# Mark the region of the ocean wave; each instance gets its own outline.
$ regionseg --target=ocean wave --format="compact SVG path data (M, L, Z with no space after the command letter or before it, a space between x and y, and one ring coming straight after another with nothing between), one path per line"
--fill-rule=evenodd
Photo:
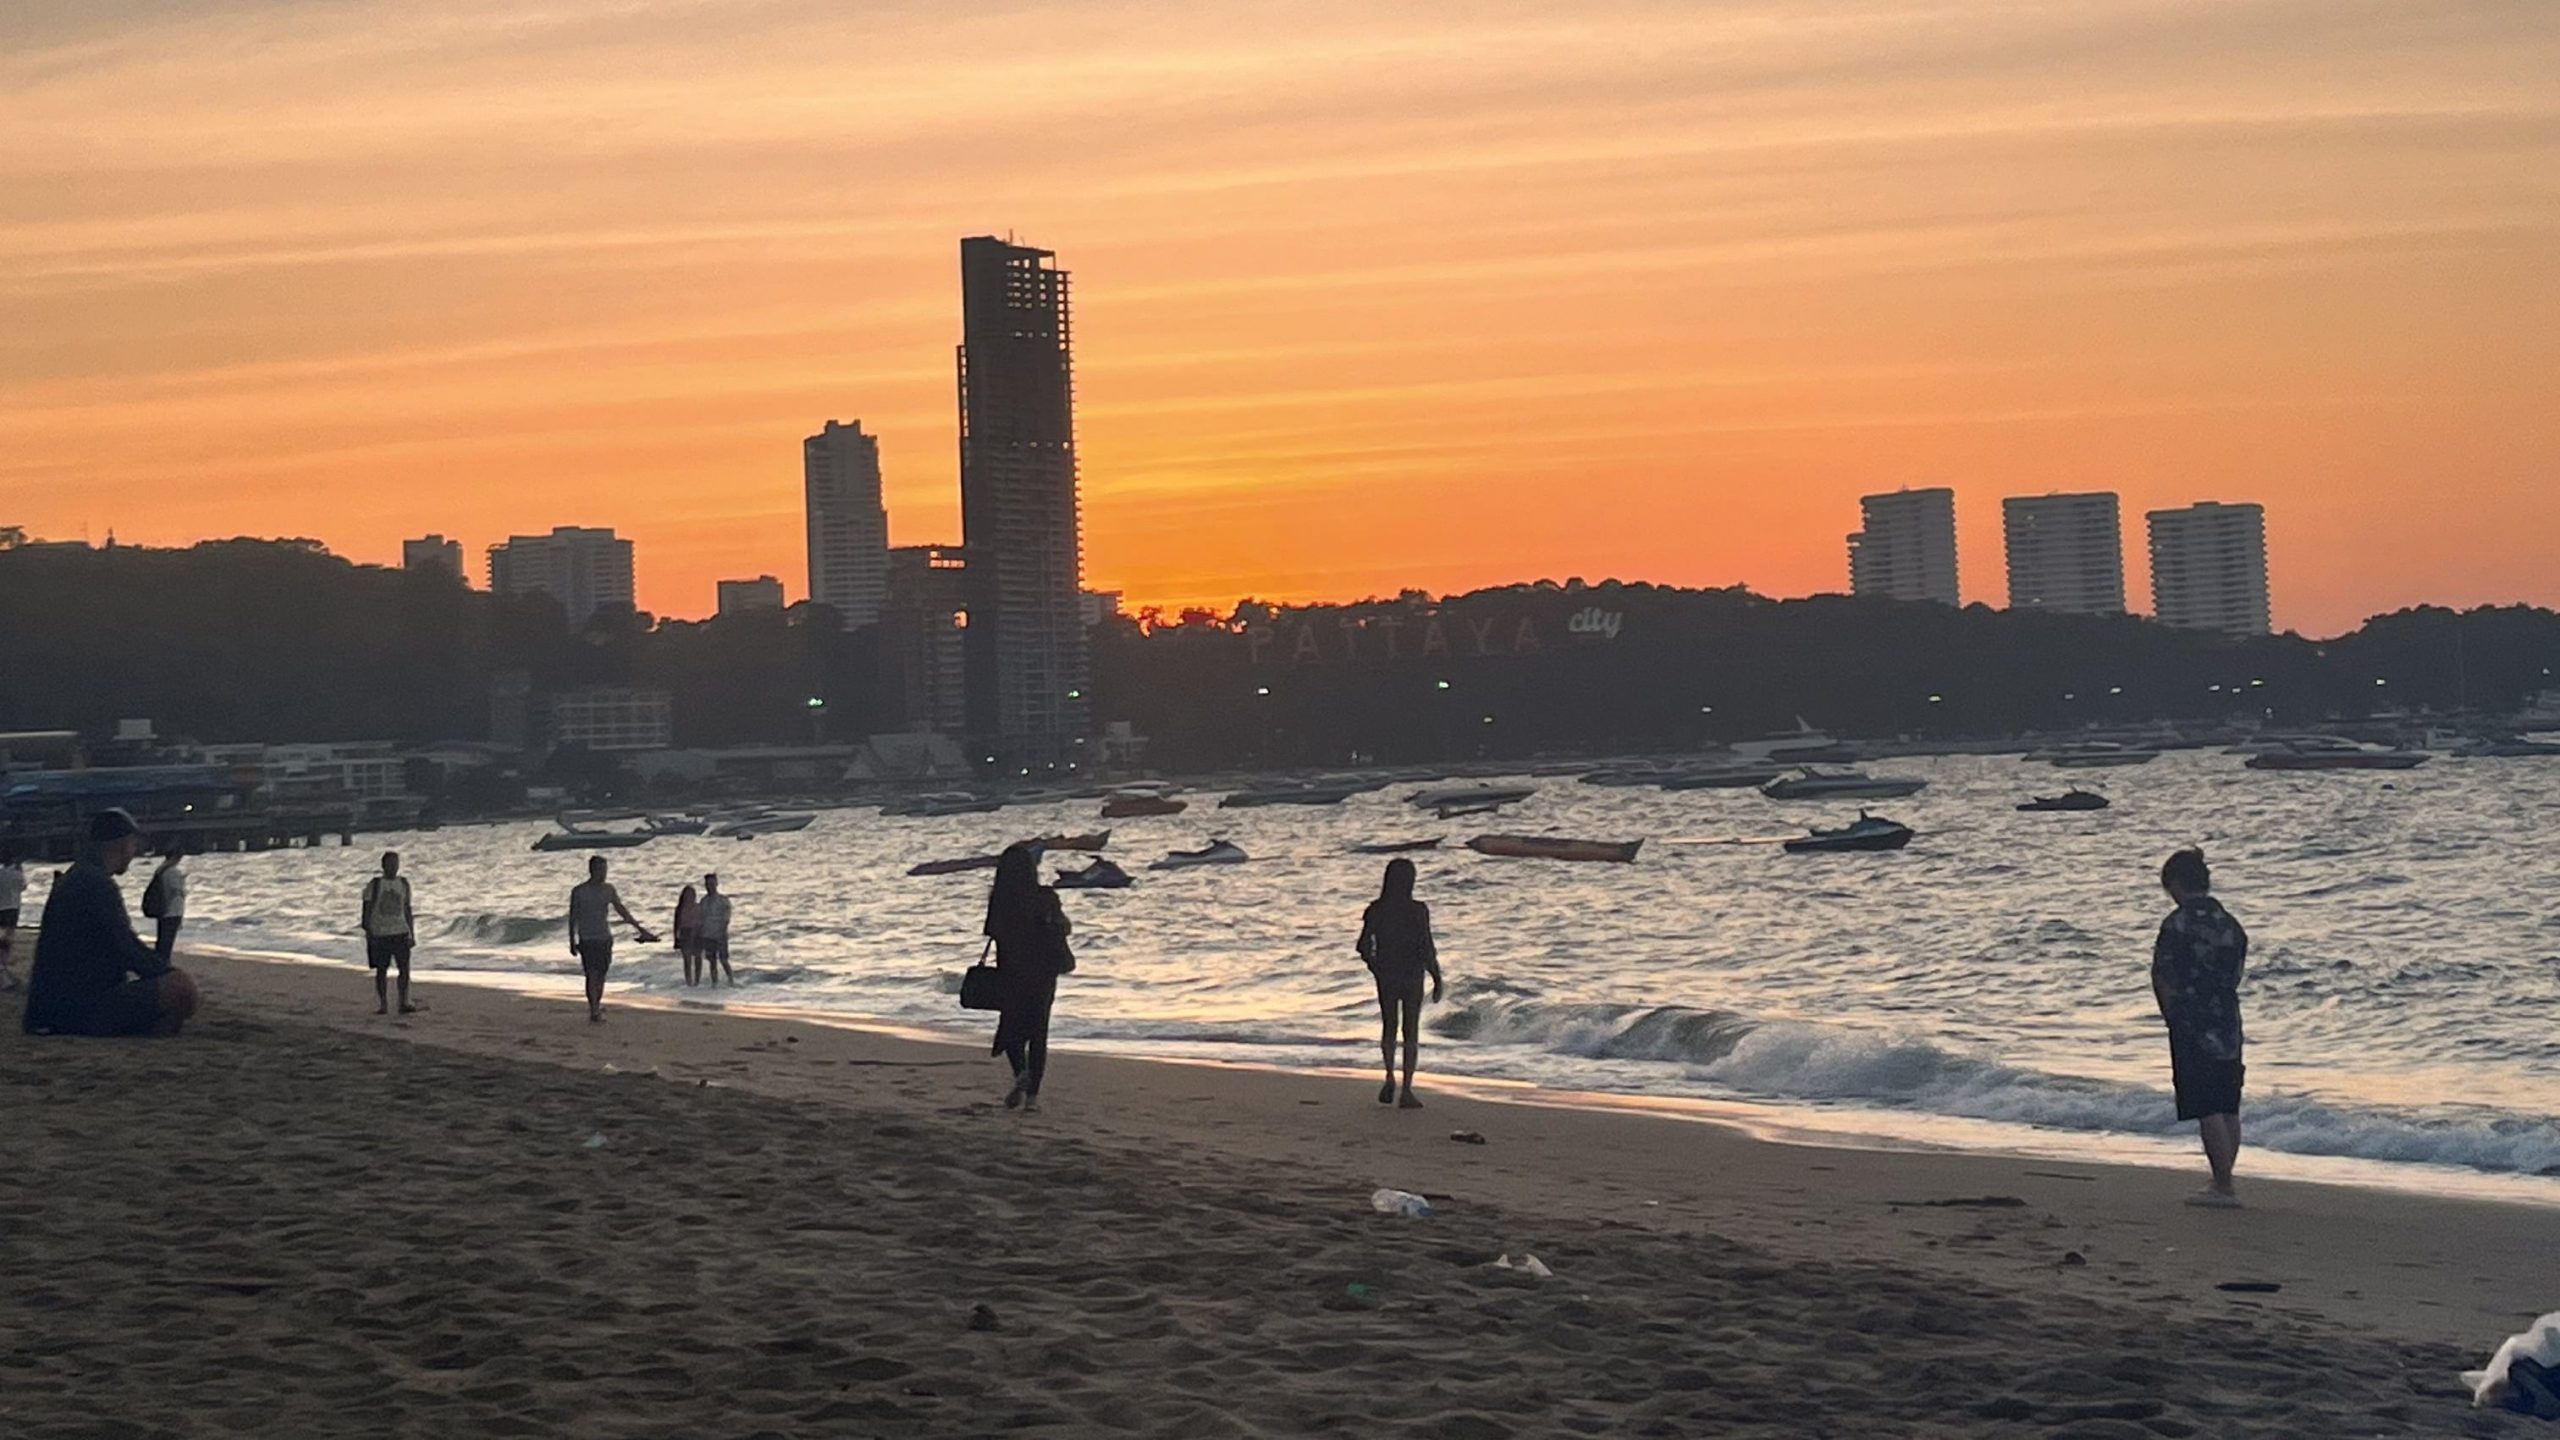
M1799 1021L1763 1021L1721 1010L1489 1000L1463 1003L1433 1026L1442 1036L1472 1044L1517 1046L1585 1059L1663 1062L1688 1066L1690 1079L1745 1098L1858 1104L2057 1130L2168 1135L2183 1132L2167 1090L2053 1074L1956 1051L1916 1036ZM2250 1144L2296 1154L2448 1166L2498 1173L2560 1174L2560 1125L2542 1117L2361 1109L2279 1092L2251 1097L2244 1111Z

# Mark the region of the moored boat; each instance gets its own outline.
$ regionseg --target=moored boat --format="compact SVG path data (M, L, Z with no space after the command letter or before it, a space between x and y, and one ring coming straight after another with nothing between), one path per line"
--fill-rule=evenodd
M1881 798L1903 798L1924 789L1928 782L1912 778L1871 776L1859 771L1829 771L1807 768L1795 775L1772 781L1762 787L1761 793L1771 799L1794 800Z
M1111 831L1077 835L1062 834L1039 838L1033 842L1045 850L1059 851L1097 852L1106 848L1111 837Z
M1257 787L1231 793L1221 800L1218 808L1250 808L1279 805L1322 806L1338 804L1373 787L1359 783L1331 784L1284 783Z
M994 868L1000 861L999 855L983 855L919 863L905 872L911 877L931 876Z
M652 835L702 835L710 828L711 821L701 816L655 815L644 820L644 828Z
M1467 842L1468 848L1484 855L1511 858L1534 858L1586 862L1628 863L1634 861L1643 841L1605 842L1558 837L1487 834L1477 836Z
M2162 752L2156 749L2128 746L2112 742L2093 741L2049 750L2030 757L2063 769L2128 767L2143 765L2157 759Z
M2108 808L2111 802L2103 795L2079 789L2074 789L2054 797L2036 797L2015 807L2019 812L2038 813L2095 811Z
M1534 785L1499 785L1479 783L1423 789L1407 797L1408 803L1421 808L1446 811L1466 807L1506 805L1523 801L1538 793L1539 787Z
M1152 870L1168 870L1200 866L1244 863L1248 857L1241 848L1225 840L1217 840L1200 850L1172 852L1150 866Z
M1135 818L1180 814L1187 809L1188 802L1174 797L1162 787L1127 787L1111 794L1105 801L1099 813L1104 819Z
M814 821L814 814L807 812L768 812L763 814L746 816L715 825L708 833L715 838L749 839L768 834L790 833L805 829Z
M622 832L595 830L563 830L549 833L537 838L531 848L538 852L617 849L631 848L657 838L654 833L647 831Z
M1090 864L1079 870L1057 872L1053 884L1060 889L1125 889L1133 883L1132 877L1123 869L1109 859L1097 856Z
M1391 854L1408 853L1435 849L1443 843L1443 837L1431 837L1426 839L1386 842L1373 842L1353 845L1352 852L1362 854Z
M1755 788L1776 780L1784 774L1783 767L1739 763L1727 765L1706 766L1665 773L1658 782L1661 789L1668 791Z
M2425 763L2432 758L2427 752L2364 746L2338 737L2302 737L2264 748L2244 762L2246 768L2265 771L2409 770Z
M1847 826L1829 830L1814 829L1806 836L1785 841L1782 848L1789 853L1839 853L1899 850L1908 845L1916 834L1908 825L1861 812L1860 819Z

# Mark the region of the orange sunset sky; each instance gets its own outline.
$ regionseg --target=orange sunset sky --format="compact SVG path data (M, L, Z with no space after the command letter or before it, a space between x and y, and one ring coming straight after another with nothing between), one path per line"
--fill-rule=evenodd
M1999 496L2088 487L2124 493L2135 607L2148 608L2139 512L2210 497L2267 504L2277 624L2327 634L2402 604L2560 601L2560 8L2549 0L1585 0L1569 4L1174 3L207 0L34 4L0 10L0 525L158 545L238 533L312 535L357 560L395 561L402 536L441 530L479 551L508 532L609 524L636 541L642 606L685 617L709 610L714 578L771 572L805 592L798 442L830 416L881 434L894 543L956 540L957 238L1008 229L1073 270L1088 581L1146 604L1328 598L1581 574L1802 593L1841 588L1858 494L1909 484L1957 486L1966 597L2000 603Z

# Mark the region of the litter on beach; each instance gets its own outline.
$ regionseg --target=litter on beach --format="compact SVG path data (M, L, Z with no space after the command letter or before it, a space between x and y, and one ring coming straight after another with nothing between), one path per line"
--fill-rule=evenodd
M2461 1379L2472 1391L2475 1408L2501 1409L2545 1419L2560 1419L2560 1311L2542 1315L2528 1329L2503 1341L2483 1369L2464 1372Z

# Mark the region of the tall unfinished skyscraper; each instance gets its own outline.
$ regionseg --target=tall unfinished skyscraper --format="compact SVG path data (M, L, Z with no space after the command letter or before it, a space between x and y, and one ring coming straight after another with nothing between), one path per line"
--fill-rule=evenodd
M1073 424L1068 278L1048 252L983 235L962 240L963 338L958 357L963 545L967 555L966 709L973 759L1009 773L1059 773L1082 766L1088 729L1088 655L1080 611L1081 555Z

